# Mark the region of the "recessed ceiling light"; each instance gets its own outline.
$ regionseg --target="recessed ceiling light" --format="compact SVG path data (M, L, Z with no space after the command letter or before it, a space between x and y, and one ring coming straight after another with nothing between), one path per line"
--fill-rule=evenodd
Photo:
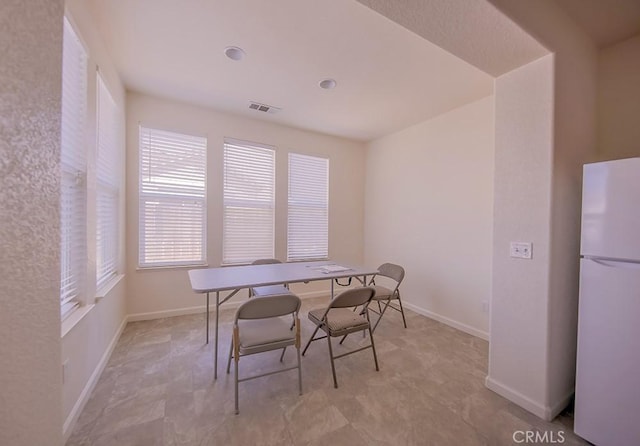
M243 59L246 55L246 54L243 49L235 46L229 46L225 48L224 52L227 57L235 61L239 61Z
M319 86L324 89L333 89L337 84L337 82L333 79L328 78L321 81L320 80Z

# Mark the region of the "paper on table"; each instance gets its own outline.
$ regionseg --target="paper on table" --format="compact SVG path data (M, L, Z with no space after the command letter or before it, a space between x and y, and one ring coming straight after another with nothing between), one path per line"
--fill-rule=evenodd
M325 265L320 268L321 271L325 273L338 272L346 271L351 269L352 268L342 266L340 265L332 264L334 265Z

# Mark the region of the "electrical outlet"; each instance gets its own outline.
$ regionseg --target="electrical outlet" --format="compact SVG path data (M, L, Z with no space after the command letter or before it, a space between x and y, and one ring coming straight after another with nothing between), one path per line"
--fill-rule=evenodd
M532 242L510 242L510 257L515 258L528 259L532 259Z
M489 302L485 300L483 301L482 302L482 312L484 313L488 313L489 311Z

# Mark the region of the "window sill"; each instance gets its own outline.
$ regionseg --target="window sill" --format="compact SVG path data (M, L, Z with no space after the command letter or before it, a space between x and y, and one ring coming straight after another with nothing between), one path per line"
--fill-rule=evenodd
M112 278L105 284L96 292L95 299L97 301L103 298L110 293L113 288L124 278L124 274L118 274Z
M145 267L138 266L136 269L137 272L145 272L156 271L169 270L198 269L203 268L207 268L210 266L207 264L193 264L189 265L176 265L154 266L143 266Z
M72 312L69 316L65 318L61 325L61 338L64 338L84 317L94 308L95 304L86 305L79 307Z

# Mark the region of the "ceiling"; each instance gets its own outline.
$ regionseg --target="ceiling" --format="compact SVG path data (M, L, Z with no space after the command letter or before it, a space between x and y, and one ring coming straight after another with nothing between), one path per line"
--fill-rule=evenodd
M299 128L365 141L389 134L492 94L494 78L549 52L487 1L449 0L430 0L412 8L404 7L416 0L218 0L179 2L172 0L90 0L94 18L127 89ZM580 26L600 48L640 33L640 0L555 0L556 4ZM246 56L242 61L232 61L223 54L226 46L237 46L244 49ZM249 100L281 108L280 112L269 114L249 109ZM326 78L334 78L338 85L330 91L319 88L318 83Z
M364 141L383 136L492 94L494 78L356 1L334 0L223 0L183 2L172 0L94 0L92 6L96 22L125 85L128 89L292 126ZM231 45L241 47L247 53L243 61L233 61L224 56L224 48ZM277 114L268 114L248 109L250 100L282 108ZM317 85L323 78L334 78L338 84L333 90L323 90Z
M555 0L558 5L585 31L599 48L606 47L634 36L640 33L640 0Z

